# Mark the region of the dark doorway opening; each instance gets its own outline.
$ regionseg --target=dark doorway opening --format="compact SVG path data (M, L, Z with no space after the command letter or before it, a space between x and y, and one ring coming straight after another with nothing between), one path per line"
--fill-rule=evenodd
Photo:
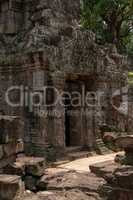
M66 91L65 98L65 143L66 147L72 147L81 146L82 144L81 138L82 133L82 129L81 112L81 107L79 106L74 106L74 102L73 100L75 96L76 92L77 93L81 94L81 82L79 81L72 80L68 80L66 81L65 90ZM76 102L76 97L75 99L75 104Z

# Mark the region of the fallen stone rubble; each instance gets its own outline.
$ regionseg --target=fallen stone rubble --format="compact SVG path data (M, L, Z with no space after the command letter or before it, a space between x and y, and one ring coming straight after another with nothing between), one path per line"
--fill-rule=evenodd
M101 199L98 193L99 189L101 185L105 184L105 180L94 175L90 173L79 173L75 171L71 170L64 169L58 168L46 168L46 162L44 158L24 157L16 158L16 162L5 167L3 171L7 175L0 175L0 200L58 200L84 200L82 199L89 200L101 200Z
M99 191L100 195L103 198L101 199L112 200L132 200L133 198L133 166L119 165L115 163L109 162L97 164L89 167L93 171L93 173L98 174L98 176L104 177L106 181L106 184L103 184Z
M53 191L39 192L35 195L36 194L26 194L26 197L25 195L24 200L32 200L30 199L35 200L100 200L99 196L98 195L98 194L93 193L83 192L79 190L70 190L68 191L57 191L59 192Z
M36 191L37 189L37 183L42 176L44 175L46 166L46 162L44 158L36 157L29 157L23 156L16 159L16 162L9 164L5 167L3 171L5 174L9 174L21 176L21 177L25 184L26 189L33 191Z
M88 167L88 172L79 172L72 170L58 167L54 168L46 168L46 162L44 158L31 157L27 157L23 156L16 159L16 162L13 163L4 168L3 172L6 174L0 174L0 200L133 200L133 167L131 166L121 165L112 161L108 161L91 165L90 167L91 173Z
M101 178L99 178L92 174L87 173L83 174L84 173L78 173L73 171L69 171L67 172L59 175L55 177L52 177L45 175L40 179L39 184L38 184L41 189L45 189L46 188L49 190L66 190L77 189L83 191L93 192L97 192L100 184L101 184L105 183L103 179Z

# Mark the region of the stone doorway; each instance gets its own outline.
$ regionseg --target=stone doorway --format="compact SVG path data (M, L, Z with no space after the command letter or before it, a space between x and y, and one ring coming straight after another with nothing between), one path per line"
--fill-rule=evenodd
M81 139L82 141L81 135L82 137L82 125L81 106L73 106L72 103L72 98L73 98L74 98L74 93L76 92L80 94L82 89L82 85L81 82L71 81L67 81L66 84L66 91L73 97L71 98L70 99L66 93L65 100L65 143L67 147L74 146L80 146L82 142ZM76 99L74 103L76 104Z
M65 146L67 147L86 146L91 146L94 142L94 135L95 129L93 121L93 111L91 107L89 109L85 104L84 106L81 98L81 103L81 104L78 105L79 102L77 96L77 92L82 97L88 93L86 92L90 92L95 91L95 82L93 78L86 76L84 77L78 77L78 79L72 80L74 79L70 79L66 81L65 88L66 95L65 96ZM86 115L86 110L91 112L90 116ZM71 98L68 97L67 93L71 94ZM73 106L72 102L77 105L79 106Z

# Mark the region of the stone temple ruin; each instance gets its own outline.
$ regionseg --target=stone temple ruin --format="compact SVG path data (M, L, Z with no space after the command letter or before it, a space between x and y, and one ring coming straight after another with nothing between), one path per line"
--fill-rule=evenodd
M125 86L126 82L126 77L122 69L126 66L126 58L118 54L115 48L111 46L104 47L100 46L95 43L95 36L92 32L82 30L79 25L80 13L80 1L59 1L29 1L13 0L11 1L1 1L1 16L0 20L1 28L1 34L0 41L1 45L0 64L0 82L0 91L1 97L0 99L1 109L6 115L19 117L23 125L23 133L21 138L25 144L25 148L32 151L28 153L34 154L43 153L48 145L52 145L56 148L63 149L70 146L88 146L88 148L93 149L99 139L101 139L100 128L103 124L107 124L118 127L125 131L127 122L127 118L122 116L111 104L111 95L120 88ZM95 102L97 106L94 109L93 106L82 105L78 107L71 106L67 106L71 100L67 96L67 92L73 95L74 92L77 92L83 96L89 92L100 94L100 102ZM47 105L51 105L56 99L56 93L53 88L54 86L59 93L66 92L66 96L64 96L64 104L62 105L59 101L54 105L47 107L43 105L37 107L38 95L34 96L34 105L29 105L31 100L31 94L37 94L43 92L42 88L47 86L49 88L46 97L46 101ZM5 99L6 93L11 86L21 87L21 90L16 88L10 90L8 97L14 106L9 105ZM27 94L27 98L19 107L18 103L22 97L22 93ZM49 113L53 113L53 116L37 115L35 113ZM119 98L112 100L114 104L119 105ZM75 112L77 115L68 115L69 111ZM84 110L91 114L85 115L84 116ZM9 17L5 18L4 11ZM120 124L120 118L124 122Z
M84 30L80 25L80 0L0 0L0 96L0 111L1 115L0 120L0 165L1 171L13 160L15 159L17 154L24 152L28 155L35 156L45 156L48 148L51 147L59 154L63 154L68 147L84 147L91 151L97 148L101 151L103 146L101 130L106 127L105 132L108 132L109 127L114 127L122 132L128 132L130 126L128 122L128 117L118 109L122 100L123 90L119 95L113 96L118 89L125 88L127 79L126 75L127 63L126 57L119 54L113 45L104 46L96 44L94 33L88 30ZM83 97L89 94L89 106L85 104L77 106L70 105L70 103L77 93ZM44 88L47 88L45 103L50 106L45 106L44 102L39 105L40 95L44 93ZM64 93L62 104L56 97ZM100 95L100 99L95 98L95 94ZM68 99L68 93L72 96ZM90 106L95 103L96 106ZM108 150L104 147L106 152Z

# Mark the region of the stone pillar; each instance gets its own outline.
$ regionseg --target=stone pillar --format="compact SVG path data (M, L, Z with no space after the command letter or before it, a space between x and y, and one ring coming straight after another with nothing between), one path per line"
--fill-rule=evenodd
M0 199L3 200L3 199L10 200L16 200L20 199L20 200L24 198L24 193L25 189L24 184L21 179L21 177L14 175L9 175L1 174L0 177Z
M129 87L128 96L128 128L127 126L128 130L128 134L132 134L133 126L132 119L133 121L133 87L131 86Z
M55 114L54 119L54 129L53 131L55 139L55 146L60 147L64 147L65 145L65 116L64 118L65 109L63 105L61 105L59 101L58 101L55 106L54 109ZM59 93L60 95L64 90L64 85L65 81L64 74L60 73L62 72L57 72L55 73L54 71L53 76L53 82L54 86Z

